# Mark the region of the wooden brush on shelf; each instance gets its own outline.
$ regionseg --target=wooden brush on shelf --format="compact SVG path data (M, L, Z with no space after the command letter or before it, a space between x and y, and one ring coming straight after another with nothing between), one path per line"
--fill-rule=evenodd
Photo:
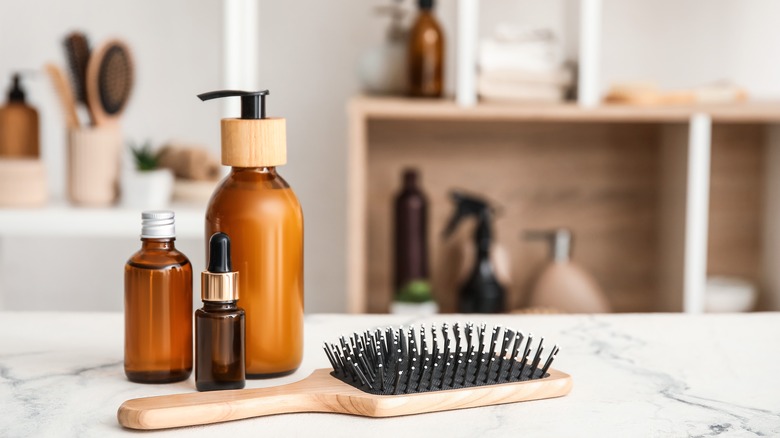
M118 40L108 40L93 51L89 58L86 75L86 99L94 125L98 126L115 122L124 110L128 102L134 83L134 65L131 53L126 44Z
M336 344L324 344L325 352L333 368L317 370L304 380L292 384L269 388L183 394L136 399L123 403L118 412L119 424L132 429L160 429L214 423L282 413L307 412L323 412L349 414L371 417L390 417L526 401L563 396L571 392L572 380L568 374L549 368L559 349L555 345L543 363L543 338L534 346L533 336L497 326L488 332L486 325L454 324L451 328L445 324L438 330L432 325L429 335L423 326L418 333L414 327L368 331L341 338Z

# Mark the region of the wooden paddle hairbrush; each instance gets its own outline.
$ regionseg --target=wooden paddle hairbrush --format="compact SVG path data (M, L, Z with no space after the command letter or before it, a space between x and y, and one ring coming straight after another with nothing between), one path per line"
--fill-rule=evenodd
M98 47L90 54L86 74L86 97L88 106L94 125L103 125L116 121L127 105L134 83L134 66L131 53L127 45L118 40L109 40Z
M553 346L546 360L542 364L543 338L537 343L534 354L533 336L497 327L488 332L485 325L455 324L451 328L445 324L439 332L433 325L428 336L423 326L417 334L415 327L370 331L347 338L342 337L337 344L325 344L324 349L334 370L319 369L302 381L278 387L170 395L129 400L122 404L118 411L119 424L132 429L157 429L206 424L275 414L301 412L330 412L375 417L390 417L558 397L568 394L572 386L570 375L549 368L559 348Z

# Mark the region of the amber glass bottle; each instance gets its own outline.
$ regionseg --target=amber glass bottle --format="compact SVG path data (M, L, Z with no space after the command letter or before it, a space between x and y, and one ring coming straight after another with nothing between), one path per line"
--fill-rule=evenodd
M265 97L270 93L266 90L254 92L223 90L198 95L203 100L233 96L241 97L241 118L221 120L222 146L222 164L233 167L230 174L222 181L212 196L206 214L206 238L219 231L228 234L232 243L232 266L239 272L239 288L241 295L238 304L246 311L246 378L264 378L285 375L294 372L300 364L303 356L303 322L304 302L303 279L303 213L297 197L287 183L277 172L276 167L286 163L286 119L265 117Z
M39 158L39 119L37 110L26 103L25 92L21 87L19 74L14 74L13 83L8 93L8 103L0 108L0 157L16 157Z
M124 369L129 380L141 383L163 383L185 380L190 376L193 364L192 301L192 267L186 256L175 248L174 217L173 212L160 211L142 213L142 249L129 258L125 268L125 348Z
M235 167L216 190L210 202L206 217L206 235L221 231L231 236L233 266L239 273L240 306L246 311L246 373L248 378L262 378L288 374L296 370L302 360L303 336L303 216L297 197L275 168L245 168Z
M433 14L433 0L419 0L419 13L409 33L408 60L408 73L409 95L413 97L441 97L443 93L444 45L444 35L440 25Z
M238 283L238 273L232 270L230 240L229 236L223 233L214 233L209 242L209 262L207 270L201 273L201 296L204 307L195 311L196 348L195 375L196 386L199 391L242 389L245 385L245 312L235 304L239 297Z

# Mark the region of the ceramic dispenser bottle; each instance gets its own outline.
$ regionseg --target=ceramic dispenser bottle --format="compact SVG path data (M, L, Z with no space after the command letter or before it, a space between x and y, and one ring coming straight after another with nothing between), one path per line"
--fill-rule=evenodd
M246 344L245 361L247 378L267 378L290 374L301 364L303 345L303 216L298 199L288 184L277 172L277 167L286 163L286 124L284 118L270 118L265 116L265 101L268 91L249 92L224 90L198 95L201 100L229 97L241 97L241 117L221 119L222 164L232 167L230 173L219 185L212 196L206 212L206 242L215 232L227 233L231 237L233 267L239 274L239 288L241 294L238 305L246 311Z
M550 243L551 251L551 259L548 265L543 268L529 297L528 303L529 307L549 308L568 313L604 313L610 311L610 306L606 297L592 276L578 265L571 260L571 250L573 238L571 231L564 228L559 228L551 231L530 231L525 233L525 239L530 240L545 240Z

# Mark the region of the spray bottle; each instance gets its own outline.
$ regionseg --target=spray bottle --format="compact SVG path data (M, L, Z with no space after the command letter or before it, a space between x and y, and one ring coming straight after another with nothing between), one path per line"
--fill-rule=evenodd
M457 311L464 313L497 313L505 311L505 287L499 274L508 263L504 263L507 259L504 251L497 248L492 242L493 236L492 224L495 211L485 199L458 192L451 192L451 198L455 204L455 211L444 232L444 249L450 253L441 259L445 262L454 262L449 266L451 273L454 268L454 277L458 277L457 273L466 269L467 275L458 285L458 298ZM475 219L472 241L465 245L446 241L460 228L461 222L467 219ZM502 277L508 278L508 274Z

